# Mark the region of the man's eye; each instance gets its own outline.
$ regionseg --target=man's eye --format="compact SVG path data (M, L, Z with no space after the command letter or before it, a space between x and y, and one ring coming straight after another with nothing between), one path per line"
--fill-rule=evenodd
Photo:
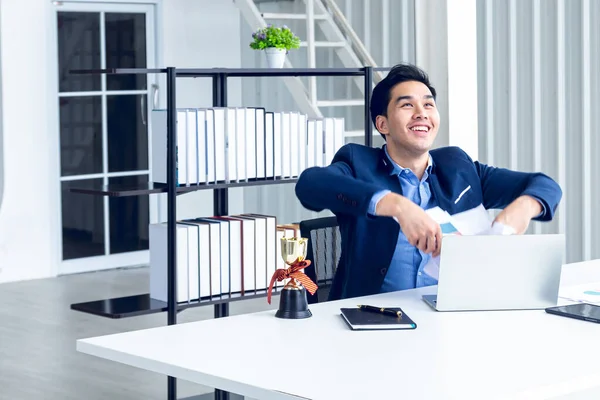
M432 103L427 103L426 106L433 107L434 107L434 104Z
M412 104L408 103L404 103L401 107L412 107Z

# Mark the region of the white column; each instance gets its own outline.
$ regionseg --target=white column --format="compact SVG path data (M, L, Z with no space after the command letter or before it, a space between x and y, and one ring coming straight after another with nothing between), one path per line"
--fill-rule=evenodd
M556 94L557 126L558 138L557 136L558 172L558 182L562 189L563 193L563 197L557 210L559 229L559 233L566 234L567 230L567 211L566 207L568 196L566 161L566 76L565 56L566 52L565 43L565 5L564 0L557 0L556 21L556 63L557 71Z
M307 31L307 40L308 68L316 68L315 36L314 4L312 0L306 0L306 5L307 23L306 27ZM308 78L309 82L309 91L310 101L315 108L317 104L317 94L316 77L312 76Z
M415 1L416 37L416 53L417 65L427 71L434 86L438 93L437 103L442 119L436 146L452 145L462 147L474 160L478 158L478 104L477 81L477 33L476 0L428 0L430 1ZM432 30L433 25L436 29Z
M510 111L508 117L510 122L509 139L509 164L510 168L516 170L518 167L518 154L519 128L518 124L519 120L519 109L517 77L518 68L517 45L517 9L516 0L510 0L509 7L509 80L509 93L510 97L509 106ZM487 29L493 29L489 25ZM486 12L486 16L491 14ZM492 47L487 50L492 51Z
M582 5L581 24L582 62L581 67L583 95L583 154L582 161L583 185L582 205L583 231L583 260L586 261L592 258L592 194L592 189L593 181L597 180L592 178L592 159L591 118L592 114L591 101L591 75L590 60L591 56L590 15L590 0L583 0Z
M382 28L381 47L383 52L382 57L381 66L387 67L390 66L390 5L390 0L382 0ZM404 47L405 40L403 36L402 41ZM408 3L405 0L403 3L404 4ZM371 49L368 46L367 49Z

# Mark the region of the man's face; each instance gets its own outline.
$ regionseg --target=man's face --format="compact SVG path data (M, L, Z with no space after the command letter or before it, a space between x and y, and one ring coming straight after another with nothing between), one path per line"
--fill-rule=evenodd
M440 116L431 92L423 83L416 81L408 81L395 85L392 90L390 101L387 108L387 118L383 116L377 116L377 129L385 135L388 144L416 156L424 154L431 148L438 131Z

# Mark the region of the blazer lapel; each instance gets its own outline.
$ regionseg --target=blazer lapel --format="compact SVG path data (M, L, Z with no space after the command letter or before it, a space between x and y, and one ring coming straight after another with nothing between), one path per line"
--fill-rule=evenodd
M440 186L438 178L432 169L432 173L429 177L430 187L438 204L439 207L444 210L448 210L448 198L446 194L442 190Z
M386 178L388 185L394 193L402 194L403 192L397 175L392 174L394 170L394 167L389 160L383 148L380 148L380 158L378 167L383 174Z
M380 220L380 226L378 229L378 240L380 243L382 265L373 265L374 267L379 268L383 266L387 267L392 260L400 231L400 226L394 219L386 217ZM386 187L390 188L394 192L401 195L403 194L402 188L397 175L393 174L394 168L393 164L391 164L383 148L381 148L378 168L381 175L385 177L387 183Z
M468 183L462 176L458 175L450 177L444 174L435 163L435 159L432 159L432 172L429 177L430 187L435 197L439 207L451 214L453 214L456 207L455 202L461 194L460 191L468 187Z

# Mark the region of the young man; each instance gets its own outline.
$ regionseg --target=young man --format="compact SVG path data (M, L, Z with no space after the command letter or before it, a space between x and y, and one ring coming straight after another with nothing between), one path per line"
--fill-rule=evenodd
M296 195L304 207L316 211L330 209L337 217L342 237L342 254L330 293L330 299L354 297L437 284L436 280L424 274L423 269L430 257L438 255L441 247L441 228L424 210L437 206L451 215L483 205L487 209L504 209L495 220L511 227L520 235L525 232L531 220L548 221L552 219L562 195L560 187L549 177L540 173L526 173L497 168L474 161L463 151L455 146L430 150L439 129L440 117L435 103L436 93L424 72L412 65L396 65L374 89L371 104L371 117L376 128L386 140L386 144L380 149L353 144L342 146L329 166L309 168L302 173L296 185Z

